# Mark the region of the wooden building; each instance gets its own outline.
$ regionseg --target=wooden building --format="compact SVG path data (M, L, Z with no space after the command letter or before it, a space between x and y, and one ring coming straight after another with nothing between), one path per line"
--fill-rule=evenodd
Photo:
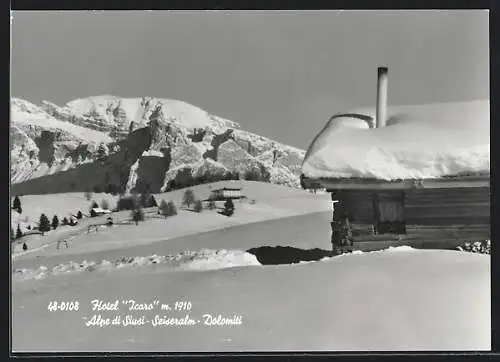
M331 193L333 202L332 241L333 248L373 250L400 245L428 248L453 248L467 241L490 240L490 178L489 165L483 167L477 166L475 169L429 177L395 177L391 179L365 176L357 174L337 176L321 176L321 172L308 171L311 175L303 174L301 178L302 186L307 189L314 188L324 188ZM376 115L381 118L377 121L365 114L351 116L354 122L361 120L366 121L369 128L381 128L386 126L386 122L379 122L390 118L386 116L385 101L387 89L387 68L379 69L379 77ZM311 146L306 159L312 154L311 149L320 147L314 144L317 139L325 136L318 135ZM489 148L489 136L483 131L484 144ZM489 123L489 109L481 114L488 115L488 119L480 121ZM446 141L443 137L443 144L435 147L446 147ZM461 109L457 114L458 117L465 114ZM356 137L358 130L350 136ZM441 158L435 157L433 163ZM441 169L448 170L444 164ZM360 132L372 132L368 129ZM482 147L483 153L489 155ZM326 165L320 163L326 170ZM440 165L435 165L438 171Z
M342 226L346 218L350 228L350 246L356 248L375 249L397 245L411 245L417 247L455 247L466 241L485 240L490 239L490 174L446 177L442 179L389 181L358 179L348 180L321 179L313 180L304 177L303 183L308 187L314 187L318 184L325 186L331 194L335 210L341 210L332 221L332 243L341 246L341 239L337 235L342 233Z
M242 196L241 192L241 188L233 188L226 187L222 188L211 190L211 193L210 200L219 200L236 199L240 199Z

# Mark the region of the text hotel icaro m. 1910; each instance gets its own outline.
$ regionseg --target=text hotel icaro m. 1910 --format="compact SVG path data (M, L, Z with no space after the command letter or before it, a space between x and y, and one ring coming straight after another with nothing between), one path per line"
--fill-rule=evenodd
M170 304L160 303L159 299L146 303L140 303L133 299L108 301L104 301L96 299L90 301L90 312L102 312L102 314L94 314L90 317L81 317L86 320L85 325L89 327L136 326L143 326L150 325L154 327L162 326L166 327L171 326L186 327L202 325L209 326L235 326L242 325L242 316L238 314L229 315L204 313L196 317L189 314L192 309L192 302L180 300ZM50 312L62 311L67 312L76 312L80 311L80 303L76 301L63 302L53 301L47 306ZM126 313L122 315L116 312L120 312L120 306L122 306ZM158 312L169 312L169 314L158 314ZM175 314L185 312L185 314L181 316Z

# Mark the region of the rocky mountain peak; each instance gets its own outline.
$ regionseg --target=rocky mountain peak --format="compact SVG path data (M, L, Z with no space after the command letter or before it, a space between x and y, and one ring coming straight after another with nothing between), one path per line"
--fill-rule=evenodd
M40 106L18 98L11 99L11 178L14 189L25 194L35 193L80 191L91 189L130 191L138 185L148 185L153 192L168 189L170 180L176 180L175 187L182 187L184 180L178 178L178 173L182 171L182 175L191 174L187 178L190 183L220 177L250 177L276 183L299 186L300 166L305 152L301 150L243 130L238 123L209 114L201 109L182 101L150 97L126 98L107 95L72 100L62 107L44 100Z

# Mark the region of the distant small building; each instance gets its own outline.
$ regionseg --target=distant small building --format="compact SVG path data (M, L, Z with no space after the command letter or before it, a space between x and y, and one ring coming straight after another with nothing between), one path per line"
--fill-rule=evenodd
M213 200L221 200L234 199L238 199L242 198L241 189L242 188L231 188L225 187L223 188L222 188L211 190L211 194L210 199Z

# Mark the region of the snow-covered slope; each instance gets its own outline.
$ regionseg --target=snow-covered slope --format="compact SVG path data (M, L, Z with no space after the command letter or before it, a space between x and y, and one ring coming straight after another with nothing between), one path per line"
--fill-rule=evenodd
M159 106L162 112L172 121L182 126L190 129L203 128L214 125L208 113L197 107L182 101L167 99L160 99L148 97L136 98L125 98L109 95L105 95L73 100L67 103L65 107L70 109L76 114L82 116L97 116L111 123L114 122L121 126L120 121L124 122L123 126L128 127L131 121L142 122L148 123L150 114ZM219 118L221 128L228 127L234 127L235 123L230 121L225 122Z
M126 191L147 185L155 191L166 190L169 180L176 178L178 172L189 173L194 177L201 162L208 159L214 162L210 168L243 175L249 170L256 172L260 178L291 186L299 186L300 165L305 152L258 135L242 130L238 123L212 115L197 107L182 101L149 97L135 98L124 98L107 95L72 100L62 107L46 101L39 107L25 100L14 98L11 103L11 135L13 140L11 150L11 179L17 191L26 194L33 193L82 191L94 188L104 190L110 187Z
M186 265L184 256L132 258L111 262L69 263L49 269L21 270L15 274L13 285L12 347L14 351L136 351L160 352L323 351L482 351L491 349L490 256L454 251L399 248L376 252L347 255L293 265L261 266L249 254L230 252L192 253L192 265ZM138 303L151 303L156 300L171 305L178 300L190 301L191 310L167 311L156 308L131 311L125 304L118 302L118 311L91 311L91 301L95 299L110 303L132 298ZM144 326L86 326L94 314L107 318L130 315L137 319L144 317ZM203 314L220 315L227 317L241 316L241 322L236 325L205 325ZM49 301L79 301L79 311L47 313ZM191 325L154 325L155 315L181 320L187 315L196 322ZM106 271L121 265L116 271Z
M43 109L31 103L21 99L13 98L11 102L11 114L12 122L19 125L37 127L45 129L60 131L65 132L83 141L92 142L103 142L107 143L112 142L112 138L104 132L97 131L59 120L51 116Z
M322 131L318 134L309 147L302 165L302 172L306 177L315 178L325 177L340 178L375 178L387 180L415 178L434 178L459 174L488 172L490 168L490 121L489 100L388 107L388 121L386 127L378 129L369 127L375 118L375 109L362 109L332 117ZM366 120L352 114L364 116Z

